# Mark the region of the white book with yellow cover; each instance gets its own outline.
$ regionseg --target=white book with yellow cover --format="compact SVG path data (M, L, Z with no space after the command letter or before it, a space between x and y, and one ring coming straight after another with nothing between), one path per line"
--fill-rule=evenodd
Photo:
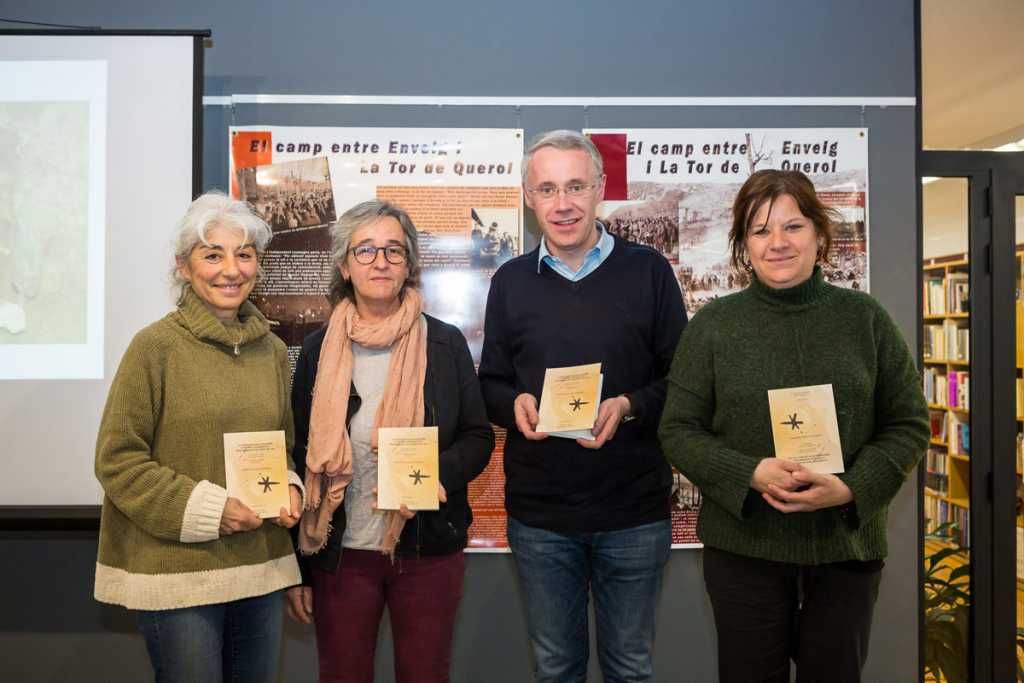
M378 509L397 510L404 504L409 510L438 510L439 457L438 430L436 426L415 428L378 428Z
M593 439L592 428L597 416L603 382L600 363L546 369L538 413L539 418L536 431L565 438L575 438Z
M290 501L284 430L267 431L224 434L226 488L229 496L237 498L262 518L277 518L281 508L290 509Z
M832 385L827 384L772 390L767 391L775 452L776 457L796 462L813 471L824 473L840 473L844 471L844 466Z

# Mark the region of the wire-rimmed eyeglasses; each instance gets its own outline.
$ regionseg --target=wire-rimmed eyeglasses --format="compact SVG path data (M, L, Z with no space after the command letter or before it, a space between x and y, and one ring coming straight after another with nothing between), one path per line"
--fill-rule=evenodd
M586 183L573 182L562 188L552 184L546 184L533 188L527 188L527 192L538 199L545 200L551 200L557 197L560 192L565 194L568 198L580 198L596 188L597 183L584 184Z

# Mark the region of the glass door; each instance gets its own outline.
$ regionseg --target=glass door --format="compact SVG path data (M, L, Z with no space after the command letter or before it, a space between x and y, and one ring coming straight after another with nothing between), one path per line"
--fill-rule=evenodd
M920 474L921 496L922 674L925 681L1020 681L1018 659L1024 652L1024 500L1021 474L1024 466L1024 231L1016 226L1024 222L1024 154L983 152L922 152L919 158L921 174L921 352L922 387L928 401L932 440Z
M970 177L932 177L922 179L921 347L923 391L928 404L930 439L925 458L922 491L924 522L923 555L924 624L923 645L926 681L963 681L969 666L970 640L971 505L970 288L971 254L969 248Z

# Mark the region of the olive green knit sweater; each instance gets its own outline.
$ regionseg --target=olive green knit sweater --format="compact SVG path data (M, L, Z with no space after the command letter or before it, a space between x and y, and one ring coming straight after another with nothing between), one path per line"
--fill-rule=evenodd
M886 555L886 508L925 450L929 433L926 407L913 357L890 316L870 295L828 285L817 268L809 280L788 290L773 290L756 281L745 290L708 304L694 317L683 333L668 379L668 393L659 433L666 458L701 489L703 500L697 534L706 545L746 556L803 564L879 559ZM748 484L760 459L774 456L767 392L771 389L832 383L846 472L839 475L852 491L855 501L849 514L834 507L809 513L782 513L769 506Z
M220 537L218 527L226 498L223 433L285 429L289 453L293 435L289 396L289 367L284 344L269 332L269 324L250 302L243 305L238 320L225 325L214 316L190 289L179 308L137 334L126 351L112 384L97 438L96 474L105 492L102 513L95 588L95 599L136 609L159 610L215 603L262 595L301 582L288 531L266 521L254 531ZM290 482L302 486L292 472Z

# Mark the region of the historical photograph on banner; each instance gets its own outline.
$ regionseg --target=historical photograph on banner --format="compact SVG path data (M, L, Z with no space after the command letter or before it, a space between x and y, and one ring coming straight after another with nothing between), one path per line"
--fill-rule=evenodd
M740 187L753 172L764 169L800 170L812 180L821 199L840 214L842 222L834 226L832 248L823 269L826 279L838 286L867 290L869 282L867 239L868 130L861 128L798 129L600 129L584 130L601 152L607 176L605 197L597 212L611 233L658 250L674 265L689 317L712 300L747 287L749 275L735 271L729 261L728 235L732 221L732 203ZM697 545L696 522L701 499L699 490L678 472L674 472L671 509L674 547Z
M324 225L336 220L328 163L325 157L306 160L239 169L236 175L241 198L250 203L267 221L274 232L291 229Z
M522 252L523 226L520 164L524 146L521 129L355 128L248 126L230 128L229 180L233 195L250 202L272 227L274 235L263 261L264 278L256 285L251 298L271 322L272 328L286 343L293 366L305 337L326 323L331 311L326 295L333 267L328 225L357 203L372 199L394 202L409 214L418 231L424 311L459 328L467 339L474 362L478 364L482 347L484 313L491 275L502 263ZM470 485L469 496L475 520L470 530L470 548L502 550L506 547L503 496L503 430L496 429L498 444L488 468Z
M674 263L689 315L695 313L703 304L748 285L747 273L736 273L729 262L728 235L732 220L731 204L744 181L757 169L801 170L811 179L823 201L839 212L843 221L834 227L832 249L823 271L827 280L839 286L868 289L867 214L867 130L862 128L824 129L673 129L585 130L602 153L608 177L605 199L598 214L613 233L656 249Z

